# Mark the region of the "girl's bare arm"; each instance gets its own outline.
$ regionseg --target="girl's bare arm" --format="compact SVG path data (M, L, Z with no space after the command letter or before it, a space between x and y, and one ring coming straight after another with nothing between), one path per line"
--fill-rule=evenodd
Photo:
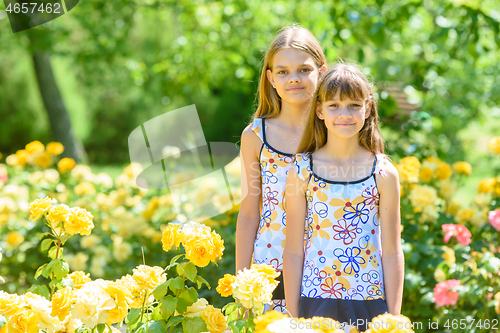
M242 160L241 165L242 170L241 174L242 198L240 209L237 220L236 235L236 273L240 270L250 267L252 259L253 250L253 246L260 220L260 212L261 180L259 154L263 143L248 125L245 129L242 134L240 155Z

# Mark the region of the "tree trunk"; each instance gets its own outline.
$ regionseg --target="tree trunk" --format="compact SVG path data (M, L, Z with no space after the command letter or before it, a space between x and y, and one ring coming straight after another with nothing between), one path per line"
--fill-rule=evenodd
M34 66L39 87L49 118L52 131L53 139L63 144L65 148L64 152L62 156L71 158L80 163L87 163L87 158L86 153L82 144L75 137L71 125L70 118L59 90L54 76L50 60L50 55L45 52L35 51L33 55Z

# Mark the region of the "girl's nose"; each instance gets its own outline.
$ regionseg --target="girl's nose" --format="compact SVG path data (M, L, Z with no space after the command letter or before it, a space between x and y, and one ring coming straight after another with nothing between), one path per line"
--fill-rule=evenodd
M352 117L351 111L350 111L348 106L342 106L339 111L339 117L348 118Z
M300 81L300 80L297 74L296 73L292 73L290 78L289 81L291 83L295 83Z

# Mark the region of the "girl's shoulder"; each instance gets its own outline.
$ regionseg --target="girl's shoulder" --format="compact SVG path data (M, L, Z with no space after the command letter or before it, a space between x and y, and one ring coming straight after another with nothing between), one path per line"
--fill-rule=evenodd
M312 170L311 169L311 155L308 153L299 153L294 155L294 161L295 169L299 177L303 180L305 180L309 178L311 174Z
M263 119L261 118L255 118L251 124L249 126L252 132L256 134L260 139L263 143L264 141L264 134Z
M375 171L374 173L378 174L384 177L391 176L397 176L398 174L396 166L391 161L390 157L385 154L376 154L376 158Z

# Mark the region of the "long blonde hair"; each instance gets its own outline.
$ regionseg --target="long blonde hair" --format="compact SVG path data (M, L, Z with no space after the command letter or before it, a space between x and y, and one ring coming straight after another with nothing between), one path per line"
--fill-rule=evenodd
M313 153L325 145L327 141L327 129L323 120L319 119L316 113L317 107L321 107L322 103L326 101L331 100L339 93L341 101L347 98L354 100L366 101L370 112L369 116L365 121L363 126L359 133L359 144L363 147L375 154L383 154L385 143L381 135L378 123L378 118L377 105L371 88L371 84L356 64L346 64L342 61L340 61L327 71L320 79L314 95L306 126L297 151L299 153Z
M278 51L287 48L292 48L309 53L313 58L318 69L327 62L319 43L309 30L297 24L294 24L290 26L282 28L278 36L274 39L266 52L259 82L259 87L257 96L258 104L256 112L254 114L253 118L273 118L279 115L281 108L281 99L277 92L272 86L269 81L266 73L268 69L272 69L274 57Z

